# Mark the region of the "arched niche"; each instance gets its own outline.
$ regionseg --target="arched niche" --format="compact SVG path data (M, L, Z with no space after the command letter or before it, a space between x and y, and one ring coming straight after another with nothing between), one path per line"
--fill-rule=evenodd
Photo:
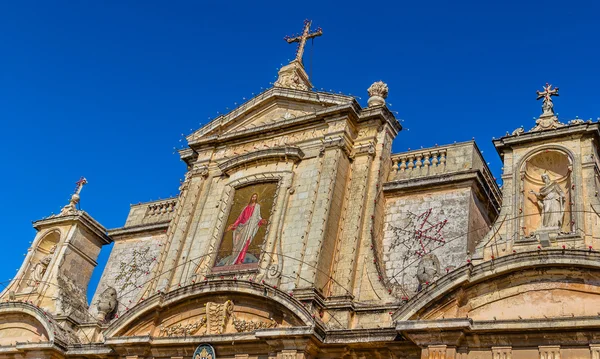
M36 343L49 341L50 337L45 327L34 317L25 313L14 311L16 312L0 313L0 346L8 346L13 345L17 342L23 343L27 342Z
M28 292L33 290L40 285L48 271L48 268L55 254L62 234L57 230L53 230L43 235L27 263L24 274L23 273L24 280L21 281L18 292Z
M596 316L598 312L598 302L600 298L600 287L596 279L600 273L597 269L557 267L525 269L471 285L465 286L446 295L443 301L426 309L415 315L413 319L469 318L483 321L493 319L502 320L533 319Z
M44 235L37 248L38 251L44 254L49 254L55 250L60 240L61 234L58 230L53 230L48 233Z
M564 233L571 233L573 228L572 203L571 189L573 184L572 173L573 164L570 154L565 150L558 148L550 148L540 150L532 154L525 159L522 164L520 174L520 205L519 209L520 225L520 234L524 237L529 237L542 228L542 210L535 195L531 191L539 193L542 188L546 185L542 177L546 174L551 182L556 182L558 186L564 195L564 201L562 204L562 213L558 216L562 218L562 224L557 232Z
M578 250L547 249L542 256L537 251L517 253L499 258L491 265L488 261L475 266L465 266L444 277L425 289L403 306L394 314L393 319L398 321L415 320L432 320L456 318L468 318L486 321L492 318L499 320L531 319L581 316L596 316L598 312L597 304L600 299L600 283L597 279L600 275L600 255Z

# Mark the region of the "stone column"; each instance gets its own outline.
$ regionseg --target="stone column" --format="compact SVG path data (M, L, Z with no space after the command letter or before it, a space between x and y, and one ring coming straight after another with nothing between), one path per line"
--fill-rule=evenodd
M560 359L560 346L539 346L539 349L540 359Z

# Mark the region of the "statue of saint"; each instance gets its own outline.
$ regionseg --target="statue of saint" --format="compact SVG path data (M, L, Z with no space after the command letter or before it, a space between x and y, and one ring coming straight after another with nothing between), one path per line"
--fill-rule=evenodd
M534 194L537 200L537 204L541 211L542 221L538 229L560 229L563 223L565 200L565 195L562 189L555 181L551 181L548 174L544 173L541 177L544 182L544 186L537 192L530 190L530 193Z
M31 270L30 279L29 277L28 286L30 288L34 288L38 286L42 280L44 275L47 270L47 268L51 261L54 253L56 249L56 244L50 250L48 255L42 258L39 262L35 264Z

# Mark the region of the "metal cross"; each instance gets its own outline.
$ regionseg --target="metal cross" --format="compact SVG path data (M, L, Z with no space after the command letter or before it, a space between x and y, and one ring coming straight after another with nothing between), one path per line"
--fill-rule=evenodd
M83 186L84 185L88 183L86 178L85 177L81 177L79 181L76 182L77 188L76 186L75 194L79 195Z
M306 40L314 38L322 35L322 30L319 26L315 32L310 33L310 28L312 21L308 20L304 20L304 29L302 35L291 37L287 36L283 38L289 43L299 42L296 54L296 57L294 61L296 61L302 64L302 59L306 42Z

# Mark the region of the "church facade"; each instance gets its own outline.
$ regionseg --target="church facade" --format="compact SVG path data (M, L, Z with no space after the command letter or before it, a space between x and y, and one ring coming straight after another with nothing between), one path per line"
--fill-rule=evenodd
M321 29L311 33L308 21L301 36L286 40L300 43L296 58L282 69L274 86L187 136L187 147L179 152L188 169L177 198L133 205L123 228L108 230L77 206L85 179L80 180L69 204L58 214L35 222L36 236L18 274L0 295L0 358L88 358L301 359L324 358L521 359L600 358L600 200L599 123L574 120L563 123L555 116L552 98L559 90L548 85L538 92L542 113L530 130L521 128L493 142L503 161L501 189L473 141L392 154L392 141L403 128L386 106L387 84L378 81L369 87L368 107L363 107L351 96L314 91L301 61L305 40L321 35ZM85 293L101 247L114 241L114 247L90 306Z

